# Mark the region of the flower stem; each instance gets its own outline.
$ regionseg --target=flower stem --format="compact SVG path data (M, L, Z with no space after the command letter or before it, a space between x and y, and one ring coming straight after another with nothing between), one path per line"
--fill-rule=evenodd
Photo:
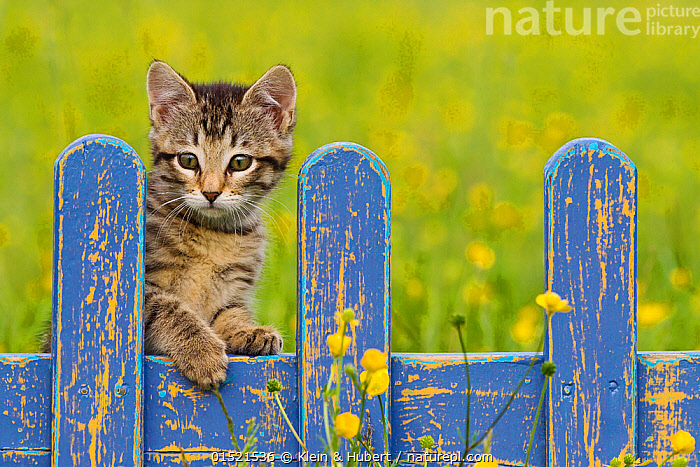
M291 423L285 410L280 400L277 392L275 392L274 397L288 426L291 430L300 445L304 451L308 453L308 450L304 443L303 443L294 427Z
M240 448L237 441L235 436L234 431L233 421L229 414L222 397L217 386L212 390L221 406L221 407L226 419L227 423L228 430L230 434L233 446L235 447L238 452L240 452Z
M469 444L470 434L470 416L471 394L471 385L467 352L466 353L466 348L462 334L461 326L457 326L457 331L462 352L464 359L467 382L467 402L465 428L465 450L460 461L460 467L462 466L470 448Z
M659 465L658 463L658 467L662 467L667 462L676 454L674 453L670 453Z
M366 389L366 384L365 387L362 393L361 405L360 410L359 423L359 427L358 432L356 436L360 438L361 438L362 429L362 425L364 414L364 409L366 401L367 396Z
M327 392L324 391L323 398L324 396L323 410L324 422L324 426L326 434L327 443L333 457L335 457L335 444L330 432L329 422L328 415L328 404L329 404Z
M537 361L537 356L533 356L529 365L525 373L511 393L510 397L504 406L489 426L479 437L475 442L471 444L468 448L470 450L479 445L486 437L503 416L510 406L525 380ZM541 353L544 341L544 331L538 345L538 349L537 353ZM545 315L545 327L547 327L547 318Z
M383 402L382 402L381 394L377 396L378 398L380 409L382 420L384 439L384 450L385 454L387 454L386 458L388 459L388 436L387 423L385 411Z
M526 458L524 467L528 467L531 450L537 425L544 399L550 376L545 376L545 381L544 381L534 421L528 446Z
M191 467L188 461L187 460L184 449L183 450L182 446L179 446L180 452L180 463L182 467Z

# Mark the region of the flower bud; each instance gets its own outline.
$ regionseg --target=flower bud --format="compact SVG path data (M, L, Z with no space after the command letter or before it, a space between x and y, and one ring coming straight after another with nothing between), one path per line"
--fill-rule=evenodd
M553 362L549 361L544 361L541 368L542 375L552 377L555 373L556 369L556 365Z
M450 324L454 327L458 328L464 326L466 322L464 315L457 313L458 314L453 314L450 318Z
M345 374L350 377L352 377L356 375L356 370L354 366L350 364L349 364L344 367Z
M273 393L281 391L282 387L280 383L277 379L269 379L267 383L267 391L271 393Z
M626 454L623 459L625 466L630 466L634 464L635 460L635 456L632 454Z
M344 323L349 323L354 319L355 315L354 311L352 308L349 308L345 309L342 315L342 319Z
M425 450L427 450L433 448L435 444L434 440L431 435L427 435L420 438L420 446Z
M610 467L622 467L622 463L619 458L613 458L610 462Z
M684 457L679 457L675 459L674 459L671 465L671 467L686 467L688 463L688 460Z

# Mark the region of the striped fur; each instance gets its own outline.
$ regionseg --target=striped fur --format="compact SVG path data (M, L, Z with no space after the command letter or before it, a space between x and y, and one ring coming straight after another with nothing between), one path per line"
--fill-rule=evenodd
M150 67L147 80L152 127L150 137L154 164L148 179L145 265L146 273L145 302L146 352L170 356L185 376L201 387L210 388L224 380L228 360L226 354L267 355L280 353L283 339L276 329L255 323L251 309L252 293L259 278L265 251L265 234L259 207L281 178L290 158L295 117L295 85L289 69L282 66L273 67L250 88L221 83L206 85L191 84L164 63L156 61ZM245 171L232 171L228 165L231 158L240 154L250 156L253 164ZM196 170L184 168L178 161L181 154L194 154L199 162Z

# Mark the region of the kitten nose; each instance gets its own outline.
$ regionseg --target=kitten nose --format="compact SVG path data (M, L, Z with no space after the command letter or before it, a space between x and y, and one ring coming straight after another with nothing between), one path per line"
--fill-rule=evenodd
M210 191L206 192L202 192L202 193L207 199L211 203L213 203L215 200L220 194L220 192L213 192Z

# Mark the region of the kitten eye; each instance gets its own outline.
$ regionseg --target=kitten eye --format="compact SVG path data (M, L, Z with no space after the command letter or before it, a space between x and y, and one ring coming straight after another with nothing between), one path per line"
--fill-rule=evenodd
M197 157L193 154L189 153L183 153L178 156L178 161L180 165L184 168L192 170L196 169L198 166L198 161Z
M251 166L252 162L252 158L247 155L240 154L233 156L229 164L229 168L234 171L241 171L245 170Z

